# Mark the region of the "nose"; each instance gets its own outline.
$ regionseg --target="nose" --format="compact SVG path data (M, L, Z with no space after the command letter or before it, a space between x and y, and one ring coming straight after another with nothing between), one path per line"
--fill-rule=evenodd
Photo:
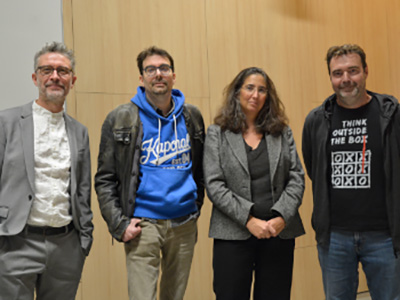
M60 78L56 69L55 68L50 76L51 79L53 80L57 79L55 80L59 80L59 78Z
M156 68L156 76L160 76L161 74L160 68Z
M252 98L258 98L259 94L259 93L258 89L254 89L252 94Z
M349 72L344 72L343 75L343 81L348 82L346 81L350 81L350 77L348 73Z

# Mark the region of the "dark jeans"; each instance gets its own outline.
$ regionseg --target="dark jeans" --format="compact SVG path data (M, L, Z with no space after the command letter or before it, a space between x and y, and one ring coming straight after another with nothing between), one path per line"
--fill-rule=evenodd
M292 279L293 261L294 249L295 243L294 239L285 240L278 237L274 238L258 240L253 236L247 240L241 241L224 240L214 239L213 259L214 279L213 285L217 300L246 300L250 299L251 287L254 273L254 300L266 300L270 299L277 300L290 300L290 295Z

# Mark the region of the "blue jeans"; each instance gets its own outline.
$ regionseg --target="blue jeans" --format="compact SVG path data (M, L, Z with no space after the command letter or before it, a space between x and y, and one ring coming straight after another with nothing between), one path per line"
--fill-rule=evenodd
M322 270L324 289L327 300L355 300L358 286L358 267L360 261L366 276L371 298L375 300L400 300L400 258L396 258L393 247L392 240L388 232L382 231L356 232L344 231L331 231L330 242L329 248L318 245L318 250L320 265Z

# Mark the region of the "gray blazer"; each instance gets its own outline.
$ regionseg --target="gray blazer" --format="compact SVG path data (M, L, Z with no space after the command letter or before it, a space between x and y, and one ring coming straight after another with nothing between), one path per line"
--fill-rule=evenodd
M233 133L229 130L222 132L219 126L211 125L208 129L205 142L203 165L207 195L213 204L209 235L212 238L228 240L247 240L251 235L246 226L250 211L253 204L251 197L251 182L244 141L242 135ZM305 233L298 211L304 191L304 173L297 152L291 129L287 127L282 134L276 137L266 134L266 140L270 165L271 187L274 204L272 209L280 214L286 222L286 226L279 236L285 239L294 238Z
M35 196L34 173L34 139L32 109L32 101L30 103L0 112L0 236L16 235L22 231L26 224L33 200ZM91 247L93 226L92 221L92 212L90 206L91 184L91 174L89 140L86 127L64 113L67 134L71 152L71 169L70 184L71 206L73 223L80 236L80 240L83 251L87 255Z

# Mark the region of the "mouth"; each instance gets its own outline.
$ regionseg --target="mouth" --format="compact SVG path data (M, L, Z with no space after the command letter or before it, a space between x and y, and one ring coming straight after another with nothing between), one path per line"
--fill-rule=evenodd
M164 86L167 84L163 82L156 82L152 85L155 86Z
M346 85L340 86L340 89L343 91L351 92L352 91L357 87L356 84L352 84L350 85Z
M56 84L49 84L45 86L46 88L55 89L60 89L64 90L65 89L64 86Z
M256 106L258 103L255 101L249 101L248 104L254 106Z

